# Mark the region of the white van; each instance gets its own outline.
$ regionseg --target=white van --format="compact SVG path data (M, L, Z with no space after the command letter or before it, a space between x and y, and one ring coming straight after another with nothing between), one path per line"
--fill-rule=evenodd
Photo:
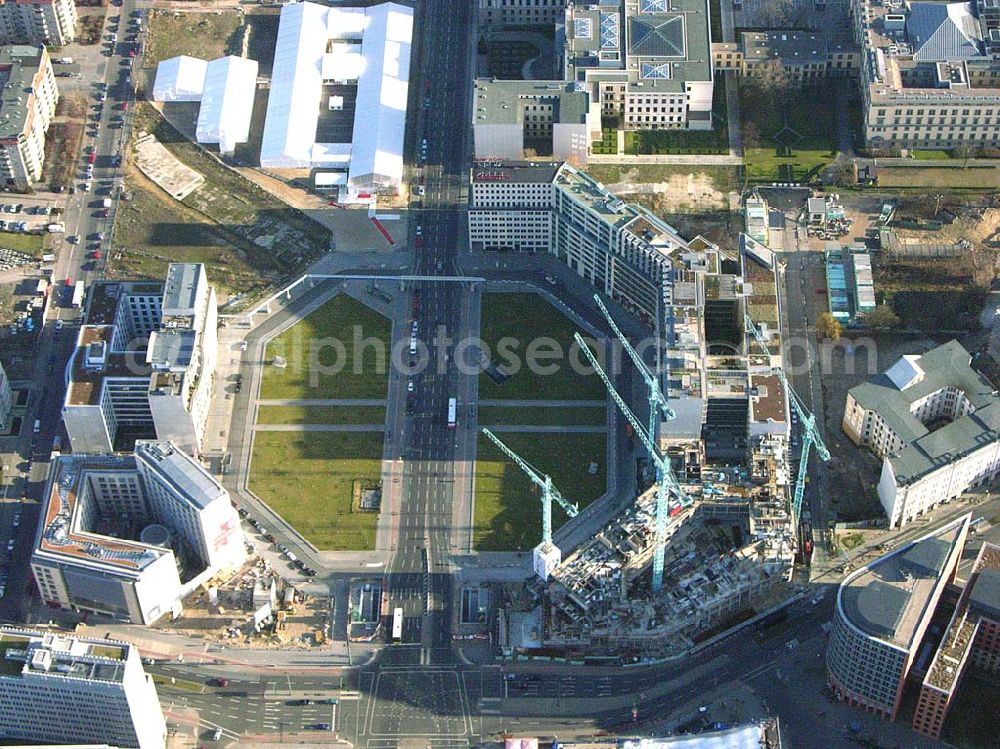
M40 433L41 427L41 423L39 419L34 420L33 429L33 433L37 434Z

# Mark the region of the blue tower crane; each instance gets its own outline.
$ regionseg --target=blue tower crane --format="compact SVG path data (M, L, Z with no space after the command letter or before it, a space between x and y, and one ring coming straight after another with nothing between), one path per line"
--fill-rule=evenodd
M571 518L579 514L578 506L565 499L554 485L549 475L542 475L500 440L493 432L486 428L481 428L482 433L487 437L529 477L531 481L541 489L543 513L542 526L542 544L552 545L552 505L553 499Z
M652 590L657 593L661 588L663 575L666 527L667 519L670 512L679 507L688 507L692 501L679 484L671 468L669 457L661 454L654 443L655 437L647 433L631 410L615 389L606 373L580 335L576 333L574 338L578 346L584 353L604 384L609 394L630 424L649 453L657 469L658 477L655 522L655 541L652 577ZM676 498L673 504L669 505L669 492L673 492Z
M764 351L771 371L776 372L789 396L789 400L799 419L803 432L803 439L799 465L799 469L793 494L792 511L793 523L797 529L800 518L810 452L814 446L819 457L825 462L830 460L830 454L816 425L815 415L811 412L791 386L782 369L774 366L769 348L763 335L749 316L745 315L745 326Z
M656 443L657 428L659 420L659 415L668 420L675 418L675 414L669 406L667 399L662 391L657 378L648 368L617 325L599 295L595 294L593 298L613 331L645 381L648 390L649 412L648 433L652 441Z

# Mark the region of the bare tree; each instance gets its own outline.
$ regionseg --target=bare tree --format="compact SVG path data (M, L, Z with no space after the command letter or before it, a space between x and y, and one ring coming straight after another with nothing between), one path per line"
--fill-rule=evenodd
M795 0L762 0L757 6L756 21L760 26L773 28L788 27L795 13Z
M762 93L771 94L782 93L791 87L791 77L779 58L772 58L753 67L752 79L752 85Z

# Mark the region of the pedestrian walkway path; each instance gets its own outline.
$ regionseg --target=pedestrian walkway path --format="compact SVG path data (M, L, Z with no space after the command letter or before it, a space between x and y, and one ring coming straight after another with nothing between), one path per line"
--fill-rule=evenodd
M543 400L513 399L509 400L497 399L484 399L478 401L478 406L483 407L503 407L507 406L516 407L570 407L574 408L583 407L602 407L606 404L606 400Z
M385 431L385 423L379 424L280 424L254 425L253 429L257 432L379 432Z
M602 425L497 425L493 426L487 425L490 430L497 433L504 432L524 432L547 433L605 433L608 431L606 426Z
M719 154L706 154L702 155L690 154L662 155L642 155L632 156L597 154L591 154L588 158L588 164L615 164L625 166L643 164L706 166L739 166L743 164L742 156Z
M257 405L262 406L385 406L387 402L385 399L262 399L257 401Z

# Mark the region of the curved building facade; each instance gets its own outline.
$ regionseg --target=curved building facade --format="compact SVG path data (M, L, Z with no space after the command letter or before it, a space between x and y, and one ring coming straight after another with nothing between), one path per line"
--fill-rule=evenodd
M894 719L900 704L904 686L943 589L953 579L966 539L971 515L967 515L876 560L845 578L838 591L837 601L827 654L828 683L837 698L858 705L889 719Z

